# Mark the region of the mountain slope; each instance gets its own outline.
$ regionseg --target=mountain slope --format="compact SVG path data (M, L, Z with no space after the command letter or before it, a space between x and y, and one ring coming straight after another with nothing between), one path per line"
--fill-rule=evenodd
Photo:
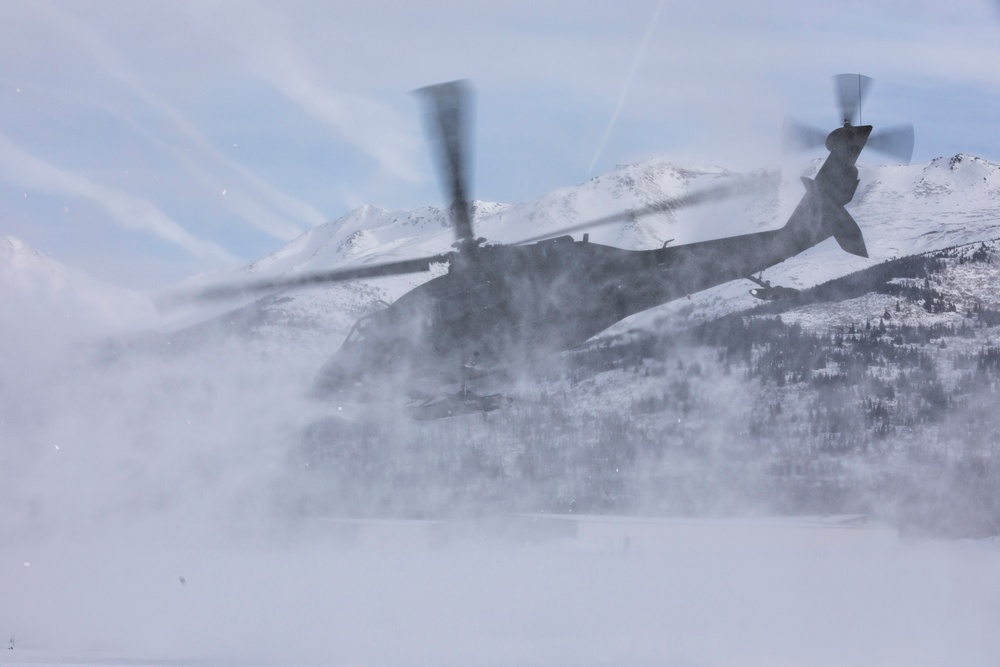
M8 236L0 239L0 311L3 321L11 331L57 329L60 334L96 335L148 326L154 322L155 312L152 303L147 296L105 284L83 273L60 264L14 237Z

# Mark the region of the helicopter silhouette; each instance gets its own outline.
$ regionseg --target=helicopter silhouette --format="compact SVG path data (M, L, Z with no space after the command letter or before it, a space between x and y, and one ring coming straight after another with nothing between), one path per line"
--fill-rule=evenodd
M845 208L858 188L857 160L873 129L870 125L852 126L866 83L858 84L859 93L852 93L856 75L837 76L843 124L824 138L829 155L813 179L802 178L806 192L784 226L775 230L648 250L629 250L590 242L587 233L575 241L570 232L741 194L757 184L736 180L674 199L568 228L546 238L532 238L513 244L490 244L475 236L466 178L468 83L459 80L417 90L427 103L428 130L435 143L443 184L451 201L450 218L455 234L454 250L433 256L349 268L211 290L201 296L217 297L432 270L434 264L447 264L447 272L421 284L382 309L357 320L338 351L319 369L314 395L380 399L402 390L415 401L413 417L434 418L500 407L502 395L479 396L466 389L466 382L524 365L577 346L630 315L732 280L749 278L833 236L847 253L868 257L861 229ZM800 125L790 126L796 146L808 146L816 132ZM883 141L883 148L909 159L905 136Z

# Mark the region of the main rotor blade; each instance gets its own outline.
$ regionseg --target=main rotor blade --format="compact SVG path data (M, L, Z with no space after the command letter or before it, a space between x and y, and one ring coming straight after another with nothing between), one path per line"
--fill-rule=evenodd
M762 175L736 178L726 183L710 187L678 197L664 200L647 206L629 210L560 229L552 232L518 241L512 245L523 245L583 230L607 225L656 213L678 210L707 201L728 199L741 195L751 193L766 185L774 182L773 176Z
M912 123L890 127L876 131L868 139L867 146L883 153L905 164L909 164L912 157L914 142L914 132Z
M783 123L781 133L781 147L784 152L796 152L810 150L824 146L828 132L803 123L791 118L786 118Z
M425 119L429 137L434 144L443 187L451 202L451 218L458 242L470 242L474 240L467 190L468 158L468 124L467 113L471 92L467 81L454 81L421 88L414 91L426 100Z
M236 284L215 286L184 294L167 295L157 299L157 305L169 307L197 301L223 299L254 295L273 291L356 279L412 273L428 271L431 265L450 261L455 253L445 253L428 257L324 271L307 273L296 276Z
M874 79L860 74L838 74L833 77L835 91L841 111L841 119L843 123L854 124L855 119L860 115L860 107Z

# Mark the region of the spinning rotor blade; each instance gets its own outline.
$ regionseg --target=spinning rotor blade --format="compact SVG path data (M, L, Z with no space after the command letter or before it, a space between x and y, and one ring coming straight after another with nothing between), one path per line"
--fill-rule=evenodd
M913 152L914 142L914 132L912 124L906 124L890 127L876 131L870 136L866 145L905 164L909 164Z
M784 152L792 152L807 151L824 146L827 135L825 131L787 117L782 125L781 136L781 147Z
M842 122L853 124L855 120L860 114L860 106L866 95L873 80L869 77L859 74L841 74L833 76L836 95L840 106Z
M678 210L707 201L727 199L752 192L766 185L774 182L774 178L765 174L757 176L736 178L726 183L710 187L678 197L664 200L644 207L633 209L599 218L534 237L521 240L511 245L524 245L575 232L611 224L656 213Z
M435 146L442 184L451 200L451 216L457 240L460 244L474 242L467 190L468 157L467 153L468 137L467 109L470 97L470 89L466 81L454 81L421 88L414 91L426 99L425 119L428 133Z
M429 271L431 264L449 262L455 253L445 253L438 255L408 260L308 273L297 276L237 284L209 287L193 293L169 295L158 300L158 305L168 307L196 301L232 298L243 296L250 296L277 290L357 279Z
M842 119L845 124L853 124L860 115L861 104L866 96L873 82L872 78L859 74L840 74L833 77L835 92L840 106ZM907 165L912 157L914 141L914 133L911 123L878 130L872 133L867 141L867 146ZM791 119L786 119L782 128L782 148L786 151L811 149L825 144L826 133L820 130Z

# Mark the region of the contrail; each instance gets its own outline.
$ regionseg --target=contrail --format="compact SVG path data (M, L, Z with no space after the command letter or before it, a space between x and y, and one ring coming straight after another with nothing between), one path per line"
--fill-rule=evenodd
M667 0L660 0L655 8L653 16L645 34L641 41L635 58L623 84L616 106L606 129L588 169L588 176L592 171L603 150L622 108L633 78L648 47L649 42L656 27Z
M123 191L101 185L80 174L57 167L29 153L15 144L6 134L0 131L0 181L51 194L84 198L101 207L123 228L144 231L183 248L193 256L233 265L240 260L222 247L192 235L151 202Z
M298 200L258 177L245 167L218 150L206 136L177 108L154 94L112 48L83 22L68 14L47 4L31 4L33 9L85 46L107 73L127 86L146 104L169 119L177 130L193 143L227 167L235 171L256 188L276 208L314 227L326 222L327 218L313 207ZM240 206L235 202L246 201L247 197L229 197L225 203L255 228L273 237L286 242L300 235L304 230L298 225L252 204ZM220 184L214 183L210 186L217 191L221 189Z

